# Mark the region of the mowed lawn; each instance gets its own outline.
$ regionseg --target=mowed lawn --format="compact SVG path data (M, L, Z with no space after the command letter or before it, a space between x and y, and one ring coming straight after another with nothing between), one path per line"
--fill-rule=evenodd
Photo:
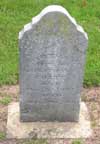
M19 71L18 67L19 63L19 58L18 39L18 35L19 31L23 28L24 24L26 24L31 21L31 18L36 15L45 7L49 5L54 4L61 5L66 8L69 12L76 20L79 24L83 26L85 30L88 34L89 40L89 46L87 52L87 56L85 69L84 82L84 86L95 86L100 85L100 0L0 0L0 85L7 84L14 84L18 83L19 75Z

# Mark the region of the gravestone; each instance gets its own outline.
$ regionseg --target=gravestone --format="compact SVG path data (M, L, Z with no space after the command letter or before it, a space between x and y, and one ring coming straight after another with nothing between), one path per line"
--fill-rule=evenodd
M88 40L87 35L82 28L76 22L64 8L60 6L48 6L37 16L33 18L31 22L25 26L19 34L20 59L20 117L21 121L25 122L36 121L78 121L79 117L80 105L80 94L82 86L84 70L84 65L85 61L86 51Z

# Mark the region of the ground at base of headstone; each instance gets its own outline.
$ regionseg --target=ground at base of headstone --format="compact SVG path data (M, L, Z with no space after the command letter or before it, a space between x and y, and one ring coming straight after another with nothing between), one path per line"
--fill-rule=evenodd
M7 113L7 108L10 101L14 102L18 101L19 92L19 88L18 85L16 86L4 86L0 87L0 144L78 144L100 144L100 114L99 116L100 110L100 87L96 87L88 88L83 89L82 94L82 100L85 101L86 104L88 108L90 117L91 117L91 126L93 130L93 134L90 138L84 139L58 139L40 140L35 139L29 140L30 139L25 140L21 139L20 140L16 139L6 139L6 131Z
M79 120L79 122L20 122L20 113L19 102L12 102L8 107L8 111L7 128L7 138L19 138L17 139L26 138L40 138L45 139L51 138L49 139L62 138L60 139L67 138L87 138L91 136L92 134L92 129L91 129L89 116L87 108L84 102L81 102Z

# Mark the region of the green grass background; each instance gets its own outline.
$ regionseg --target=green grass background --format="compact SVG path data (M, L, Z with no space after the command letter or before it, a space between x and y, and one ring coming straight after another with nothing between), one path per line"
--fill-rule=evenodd
M88 33L89 39L89 46L87 52L87 56L85 70L84 82L84 86L99 86L100 84L100 0L0 0L0 85L7 84L16 84L18 81L19 70L18 69L19 58L18 57L19 53L18 48L18 34L25 24L31 21L31 18L36 15L45 7L51 4L56 4L61 5L66 8L73 17L75 17L77 22L84 27L85 31Z

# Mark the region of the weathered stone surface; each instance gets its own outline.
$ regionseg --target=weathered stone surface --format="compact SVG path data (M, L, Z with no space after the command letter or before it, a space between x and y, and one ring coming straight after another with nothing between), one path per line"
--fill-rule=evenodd
M87 34L83 30L62 6L49 6L43 10L40 14L32 19L32 22L24 26L23 30L19 34L20 59L20 101L21 121L78 121L79 116L80 104L80 93L82 85L83 75L83 69L85 61L86 50L87 46Z
M8 109L8 113L7 130L7 138L42 138L48 138L52 139L56 138L60 139L65 138L87 138L91 136L92 134L92 129L91 131L89 116L87 108L85 104L85 103L82 102L80 108L79 122L27 122L20 122L19 114L20 116L19 107L19 103L13 103L9 105ZM67 111L66 109L65 111Z

